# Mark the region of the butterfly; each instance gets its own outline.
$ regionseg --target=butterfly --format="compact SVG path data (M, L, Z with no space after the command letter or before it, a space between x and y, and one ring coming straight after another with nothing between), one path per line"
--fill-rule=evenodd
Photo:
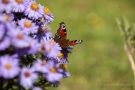
M60 52L62 52L65 58L67 58L68 54L69 53L70 53L73 48L73 46L78 45L76 44L80 44L84 41L80 40L71 40L71 42L68 38L67 40L67 33L66 26L64 22L61 22L59 25L59 27L56 34L55 33L54 41L58 43L59 43L60 47L61 45L62 51Z
M71 47L77 45L77 44L81 44L82 42L82 40L75 40L69 41L67 38L67 32L66 27L64 22L61 22L58 30L57 29L57 33L55 35L54 39L58 44L59 42L59 45L63 48Z

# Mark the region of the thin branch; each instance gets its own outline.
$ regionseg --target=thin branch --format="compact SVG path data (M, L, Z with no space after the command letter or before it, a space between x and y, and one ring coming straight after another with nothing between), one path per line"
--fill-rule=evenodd
M128 31L132 29L132 26L130 26L127 19L123 17L121 17L117 19L117 23L120 29L124 35L124 39L125 43L124 47L128 57L128 60L130 64L134 75L134 80L135 78L135 60L134 62L135 59L133 55L133 48L129 42L128 43L130 35L129 36Z
M135 78L135 64L133 55L132 50L132 48L126 40L125 45L125 50L128 56L128 59L130 63L134 76L134 80Z

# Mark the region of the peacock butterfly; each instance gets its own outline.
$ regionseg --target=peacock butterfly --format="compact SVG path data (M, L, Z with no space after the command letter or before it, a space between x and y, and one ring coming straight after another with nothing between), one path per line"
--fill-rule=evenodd
M67 32L66 27L64 22L61 22L59 25L59 27L57 31L57 33L56 33L54 38L55 42L60 43L58 44L62 47L62 51L61 51L63 55L63 58L65 58L67 62L67 58L69 52L70 53L73 47L74 46L78 44L80 44L84 41L80 40L71 40L71 41L67 39Z

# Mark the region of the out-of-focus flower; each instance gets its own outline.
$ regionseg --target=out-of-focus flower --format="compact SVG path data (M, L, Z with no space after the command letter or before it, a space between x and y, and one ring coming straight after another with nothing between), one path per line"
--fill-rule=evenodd
M5 24L3 21L1 22L0 23L0 30L1 28L0 37L0 50L4 50L10 46L11 42L11 41L7 34L9 27L6 22Z
M6 14L0 14L0 22L12 23L11 22L12 19L13 21L13 15L12 14L8 14L4 13Z
M67 70L67 66L69 65L65 64L60 64L59 67L61 69L58 69L58 73L59 71L63 76L63 78L69 77L70 75L69 71L68 73Z
M59 52L57 56L57 59L60 60L63 58L63 53L61 52Z
M0 0L0 12L3 12L10 13L10 12L12 9L14 0Z
M56 59L57 62L62 64L63 63L68 64L69 63L67 57L67 55L64 55L68 53L64 51L63 53L63 50L59 52Z
M13 39L11 39L12 41L12 45L18 48L24 48L29 47L29 43L31 39L29 39L31 38L21 32L19 28L18 30L16 27L16 30L12 30L12 28L9 33L11 38Z
M41 90L43 89L39 87L35 87L31 90Z
M19 61L16 56L12 56L7 55L0 57L0 68L1 76L8 79L11 78L13 78L19 74L20 70L19 66L18 65Z
M45 40L47 42L50 40L52 40L52 33L50 31L46 31L45 33L45 37L44 35L43 40Z
M14 12L21 13L19 12L24 12L27 6L30 1L31 0L14 0L13 7L12 11Z
M34 19L38 19L42 17L42 13L43 11L40 4L37 3L33 1L31 2L30 2L25 12L25 16L26 14L29 18Z
M5 37L0 43L0 50L4 50L8 48L10 46L11 42L9 37Z
M40 46L37 40L32 38L31 37L28 43L29 44L28 49L28 53L31 54L36 54L38 51L39 46Z
M50 31L50 27L48 22L46 22L42 24L42 30L45 31Z
M53 15L52 14L49 9L50 8L44 7L43 8L43 12L44 10L43 14L45 22L49 22L49 23L53 21L54 19Z
M43 40L42 39L41 46L45 47L45 52L43 53L49 57L55 57L53 58L57 57L59 52L60 52L61 48L58 43L57 44L54 40L50 40L46 42ZM42 51L42 48L41 49Z
M38 40L40 42L42 40L44 40L46 42L50 40L51 38L52 40L52 34L51 34L49 26L46 24L43 25L38 29L38 33L36 33L34 34L34 38Z
M5 26L6 27L4 23L1 23L0 26L1 31L0 34L0 40L2 40L3 39L6 32L5 28L6 30Z
M38 49L39 52L44 53L46 52L46 46L45 48L46 42L42 40L40 43L40 47Z
M44 32L45 33L43 37L42 37L46 42L52 39L52 36L53 38L51 31L50 33L50 28L48 24L49 23L44 23L42 27L42 29Z
M24 34L37 33L38 29L38 26L34 25L36 24L34 23L30 20L26 19L21 19L23 20L18 21L18 23L21 28L21 30Z
M58 69L53 61L48 61L47 63L47 67L49 71L45 76L46 78L49 82L53 82L60 81L62 78L63 77L61 73L58 72Z
M20 82L20 83L24 88L28 89L33 87L33 84L38 77L36 73L35 73L33 69L27 67L23 67L21 71Z
M34 63L33 67L35 71L43 73L47 73L48 71L48 70L46 66L46 60L36 59L38 60Z

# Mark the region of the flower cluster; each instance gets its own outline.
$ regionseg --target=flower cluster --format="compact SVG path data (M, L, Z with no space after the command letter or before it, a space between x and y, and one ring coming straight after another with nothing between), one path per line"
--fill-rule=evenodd
M67 70L67 64L69 63L60 63L61 59L63 59L63 55L61 51L62 49L59 44L55 42L51 33L50 34L50 29L49 25L53 20L54 19L52 14L47 7L45 7L40 4L39 4L33 0L0 0L0 53L0 90L26 90L24 89L31 90L41 90L48 86L57 86L59 85L59 81L63 78L70 76L69 72Z

